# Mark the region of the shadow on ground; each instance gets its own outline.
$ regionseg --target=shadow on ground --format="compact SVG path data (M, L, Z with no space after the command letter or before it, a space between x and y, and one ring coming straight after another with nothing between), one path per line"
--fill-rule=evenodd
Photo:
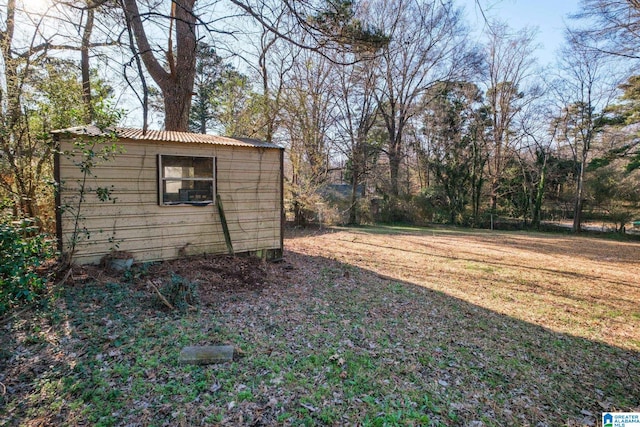
M143 286L146 280L167 280L168 268L152 278L148 272L128 282L122 277L97 276L67 287L58 301L48 309L27 314L2 326L0 361L0 424L12 425L346 425L432 425L451 426L514 425L527 426L598 425L601 411L640 411L640 361L638 352L559 333L488 310L455 297L335 260L287 251L284 263L260 267L265 279L263 287L213 289L198 309L172 313L156 301L154 295ZM230 364L211 366L186 366L176 363L181 346L230 342L245 353L243 358ZM206 281L207 272L182 265L181 274L187 280Z

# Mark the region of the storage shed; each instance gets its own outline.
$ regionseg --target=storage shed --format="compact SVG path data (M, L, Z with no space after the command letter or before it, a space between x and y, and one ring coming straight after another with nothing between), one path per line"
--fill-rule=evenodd
M105 133L93 125L55 131L54 136L59 149L55 159L55 177L59 187L57 194L57 235L62 253L67 253L75 247L73 261L79 264L98 263L104 256L114 252L131 254L136 262L165 260L198 254L247 253L269 259L280 259L283 249L283 149L276 145L255 140L179 132L119 128Z

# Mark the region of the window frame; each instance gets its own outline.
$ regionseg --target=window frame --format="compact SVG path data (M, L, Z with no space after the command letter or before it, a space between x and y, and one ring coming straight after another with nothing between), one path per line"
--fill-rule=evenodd
M157 158L158 176L158 183L157 187L158 191L158 205L166 207L169 206L208 206L216 203L217 191L217 160L216 156L198 155L172 154L158 154ZM200 177L188 178L166 178L164 175L163 157L174 157L194 159L209 159L212 164L212 174L211 178ZM189 201L165 202L165 193L164 188L167 181L179 182L188 181L202 181L211 182L212 194L212 200L196 201Z

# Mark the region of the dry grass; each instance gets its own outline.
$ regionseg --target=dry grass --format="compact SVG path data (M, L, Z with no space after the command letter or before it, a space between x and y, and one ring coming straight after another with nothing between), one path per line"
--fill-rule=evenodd
M640 244L636 242L620 242L606 239L544 233L469 231L445 228L424 229L380 228L344 229L312 237L294 236L287 241L287 250L307 255L327 257L386 276L447 294L483 308L556 331L598 341L629 350L640 351Z

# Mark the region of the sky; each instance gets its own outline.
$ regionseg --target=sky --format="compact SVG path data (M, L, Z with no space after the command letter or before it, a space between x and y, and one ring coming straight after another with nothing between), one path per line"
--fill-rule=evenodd
M551 65L555 62L556 52L561 46L563 41L563 31L565 24L570 22L568 15L579 11L579 0L453 0L456 5L464 7L467 17L467 21L471 27L476 29L477 39L481 41L483 28L486 24L483 16L478 6L478 2L488 19L497 19L507 23L513 30L518 30L528 26L538 28L537 42L542 46L535 53L539 60L539 66ZM21 0L32 9L45 9L47 4L51 0Z
M514 31L528 26L538 28L538 41L542 46L536 53L542 66L555 62L555 54L563 42L563 30L566 23L570 23L568 15L579 11L579 0L478 0L488 19L494 18L506 22ZM465 8L470 26L482 29L484 23L484 19L478 8L476 0L458 0L458 4Z

